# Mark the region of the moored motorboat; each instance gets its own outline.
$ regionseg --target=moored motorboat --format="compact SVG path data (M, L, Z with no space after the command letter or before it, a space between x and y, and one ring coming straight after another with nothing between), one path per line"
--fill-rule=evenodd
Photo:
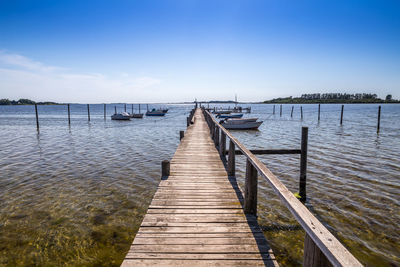
M114 120L130 120L131 118L130 114L129 114L125 112L120 112L122 113L116 113L111 116L111 119Z
M146 114L146 116L165 116L166 113L163 112L163 110L159 110L153 109L151 111L147 111Z
M240 118L244 115L242 114L220 114L215 117L219 118Z
M251 122L255 122L259 119L257 118L231 118L226 120L229 121L231 123L238 123Z

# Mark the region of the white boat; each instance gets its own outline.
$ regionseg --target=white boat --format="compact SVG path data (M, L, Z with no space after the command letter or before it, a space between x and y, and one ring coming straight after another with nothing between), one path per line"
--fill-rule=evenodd
M251 122L255 122L259 119L257 118L230 118L232 119L227 119L228 122L233 123L238 123Z
M131 118L130 114L129 114L125 112L120 112L122 113L116 113L111 116L111 119L114 120L130 120Z
M251 121L233 122L230 120L229 120L221 123L222 126L227 129L243 129L241 130L248 129L258 129L258 127L264 122L262 121Z

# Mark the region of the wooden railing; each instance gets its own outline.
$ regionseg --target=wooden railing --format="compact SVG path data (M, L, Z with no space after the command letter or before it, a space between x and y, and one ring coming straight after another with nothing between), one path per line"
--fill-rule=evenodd
M209 112L203 109L203 113L208 124L214 141L222 157L226 156L226 137L229 137L229 146L227 164L227 171L229 176L235 176L235 160L236 148L247 158L243 209L246 214L257 215L257 201L258 175L266 179L281 200L294 216L306 233L304 245L303 266L362 266L360 262L329 232L326 228L286 187L255 155L242 144L227 130L221 125L216 120Z

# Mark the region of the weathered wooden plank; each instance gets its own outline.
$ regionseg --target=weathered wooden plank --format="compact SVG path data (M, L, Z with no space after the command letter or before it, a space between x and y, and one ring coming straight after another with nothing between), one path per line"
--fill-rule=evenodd
M274 260L269 260L267 263L266 260L253 259L249 259L219 260L204 258L198 258L187 260L181 259L181 255L175 255L175 258L171 260L165 259L136 259L126 258L122 264L121 267L142 266L204 266L221 266L225 267L234 266L274 266Z

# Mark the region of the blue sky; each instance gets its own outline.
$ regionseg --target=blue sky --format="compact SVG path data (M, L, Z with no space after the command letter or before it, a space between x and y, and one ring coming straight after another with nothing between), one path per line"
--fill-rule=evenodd
M85 103L116 102L160 102L220 99L224 100L233 99L235 94L243 101L259 101L282 96L296 96L303 93L326 92L373 92L382 97L389 93L400 99L400 1L301 1L270 0L260 1L194 1L190 0L172 1L103 1L99 0L87 1L38 1L0 0L0 98L29 98L40 101L78 102Z

